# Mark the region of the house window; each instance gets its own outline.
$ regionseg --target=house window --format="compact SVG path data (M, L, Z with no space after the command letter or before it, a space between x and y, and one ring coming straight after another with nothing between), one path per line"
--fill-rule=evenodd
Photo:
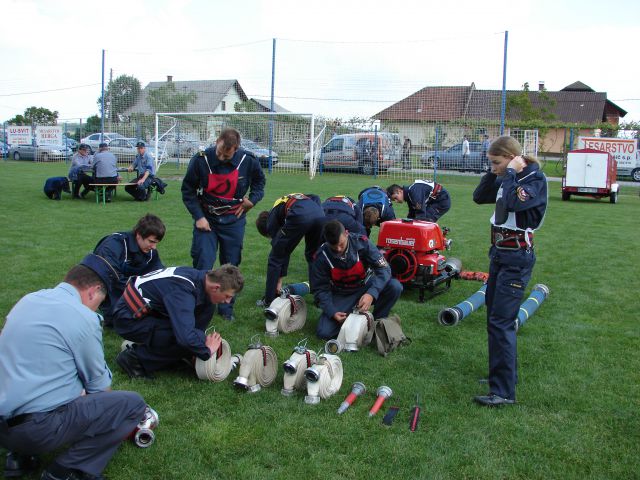
M223 101L221 103L221 109L222 111L226 111L226 103L227 102Z

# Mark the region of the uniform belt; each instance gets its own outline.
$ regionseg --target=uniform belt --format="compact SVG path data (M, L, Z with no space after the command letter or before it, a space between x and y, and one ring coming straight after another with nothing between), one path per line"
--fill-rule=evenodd
M491 230L491 243L499 249L513 250L517 250L521 248L529 248L533 247L533 233L518 231L502 228L493 227Z
M9 418L5 419L5 422L10 428L18 426L24 423L30 419L31 415L32 414L22 414Z
M225 203L213 204L202 201L201 204L203 208L208 214L217 216L229 214L234 214L233 208L234 210L240 202L238 200L236 203L230 204Z

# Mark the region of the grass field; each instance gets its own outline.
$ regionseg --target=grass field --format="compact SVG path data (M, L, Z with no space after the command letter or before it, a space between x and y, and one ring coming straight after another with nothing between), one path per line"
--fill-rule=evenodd
M412 344L382 359L371 347L342 357L345 373L341 392L316 406L305 405L302 393L289 399L281 395L282 368L274 385L252 396L233 389L234 372L222 383L202 382L187 370L160 374L155 381L131 381L114 365L121 339L111 331L104 332L105 355L114 373L114 389L138 390L161 417L155 445L141 450L127 442L116 455L105 473L112 479L190 479L535 478L623 479L640 477L640 331L638 324L640 201L637 188L623 186L618 204L584 198L561 202L559 182L550 183L549 207L545 223L536 238L538 260L529 288L539 282L549 286L550 297L520 331L518 405L492 410L473 405L470 398L487 390L477 381L487 374L485 310L474 313L457 327L440 327L437 322L438 311L461 301L480 287L478 282L455 281L449 291L419 305L416 291L405 292L395 309ZM147 210L160 216L169 228L159 250L165 265L190 265L191 220L180 198L181 171L165 169L160 172L169 185L165 195L146 203L133 202L123 190L110 205L97 205L91 199L50 201L41 193L45 178L66 174L66 165L0 162L2 185L0 220L0 248L3 269L0 308L3 319L22 294L55 285L105 234L131 228ZM247 283L236 304L237 322L228 325L215 316L212 322L236 352L244 352L253 334L264 332L264 320L255 302L263 293L268 244L252 226L258 211L269 208L277 196L294 191L313 192L324 198L333 194L357 195L362 187L391 182L354 175L326 174L313 180L302 174L274 174L268 177L265 198L249 215L241 266ZM470 196L479 179L468 175L439 178L452 195L452 209L439 223L451 228L452 250L446 255L461 258L465 269L486 271L491 206L476 206ZM265 341L276 350L281 365L298 341L308 336L310 348L319 349L324 345L313 336L319 311L311 306L304 330ZM392 427L381 426L382 412L372 419L366 418L378 386L389 385L395 393L385 406L396 405L401 408ZM368 390L343 416L335 411L355 380L364 382ZM305 281L306 269L301 247L293 255L288 280ZM418 432L408 431L409 413L418 392L423 410Z

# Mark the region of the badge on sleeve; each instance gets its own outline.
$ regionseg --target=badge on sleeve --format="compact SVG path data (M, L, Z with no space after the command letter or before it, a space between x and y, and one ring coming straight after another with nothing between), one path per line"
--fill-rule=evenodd
M375 263L376 267L380 268L384 268L388 266L388 264L384 256L380 256L380 257Z
M516 191L516 193L518 198L521 202L525 202L530 199L530 194L522 187L518 187Z

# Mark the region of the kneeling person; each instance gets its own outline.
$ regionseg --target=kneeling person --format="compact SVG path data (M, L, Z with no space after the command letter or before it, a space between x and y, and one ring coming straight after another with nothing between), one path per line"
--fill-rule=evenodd
M313 262L310 280L312 292L322 311L318 324L316 333L319 338L326 339L336 338L344 321L355 307L362 312L368 311L375 303L374 318L386 318L402 293L402 286L398 280L392 278L390 268L384 257L366 236L348 233L339 221L329 221L324 228L325 243L320 246Z
M153 372L173 367L184 359L190 359L194 356L207 361L220 346L221 338L217 332L206 336L205 331L214 313L215 304L228 303L243 289L244 280L237 266L227 264L210 271L202 271L187 267L171 267L130 280L123 295L115 306L113 312L114 328L125 339L136 342L134 346L123 351L115 358L118 365L131 377L152 377Z

